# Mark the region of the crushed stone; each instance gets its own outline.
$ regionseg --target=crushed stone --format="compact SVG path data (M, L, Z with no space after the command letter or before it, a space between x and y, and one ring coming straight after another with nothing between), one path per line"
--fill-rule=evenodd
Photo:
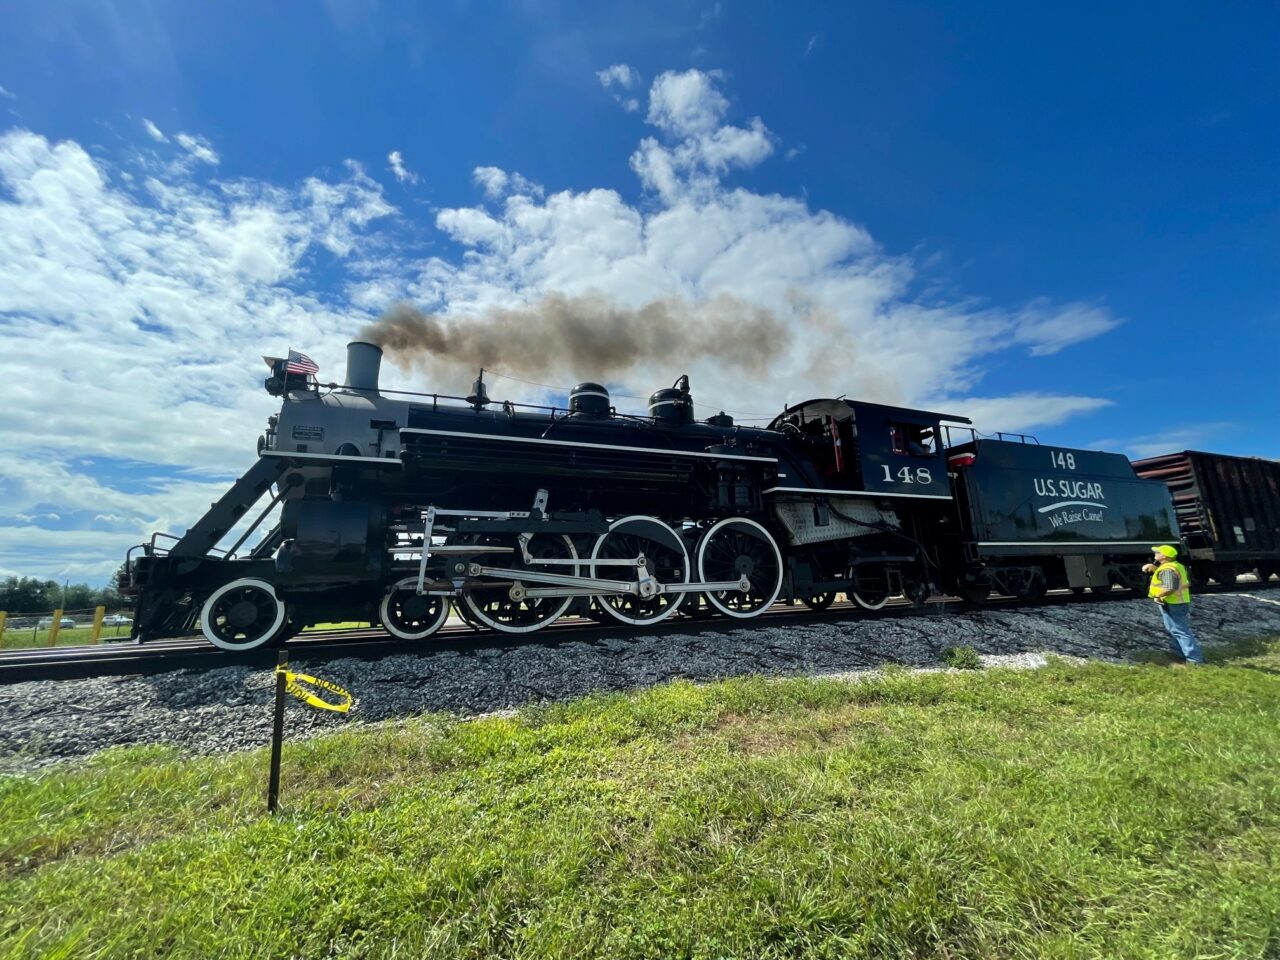
M642 688L677 679L707 681L744 675L852 677L895 663L913 668L939 668L943 649L967 645L979 652L984 667L1033 669L1045 665L1047 655L1118 662L1167 649L1167 637L1150 602L1136 599L1025 608L1010 607L960 612L928 607L907 616L833 620L775 626L760 620L720 631L683 632L678 621L663 630L590 642L536 643L470 652L437 649L370 660L343 658L312 665L300 659L295 668L317 673L352 692L356 700L349 715L316 710L290 698L287 705L286 736L300 738L358 723L378 722L437 710L468 717L603 692ZM195 754L260 748L270 740L273 669L234 666L207 671L178 671L150 676L23 683L0 687L0 773L27 772L122 744L166 743ZM1205 645L1280 634L1280 601L1238 593L1197 597L1193 623Z

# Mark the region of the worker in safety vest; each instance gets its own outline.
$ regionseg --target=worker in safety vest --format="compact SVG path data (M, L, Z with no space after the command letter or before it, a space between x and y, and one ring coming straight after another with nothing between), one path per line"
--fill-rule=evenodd
M1176 561L1177 551L1172 545L1153 546L1153 563L1144 565L1143 571L1152 575L1148 594L1160 607L1164 625L1171 637L1171 649L1188 664L1204 664L1204 659L1197 638L1190 626L1191 596L1189 578L1185 567Z

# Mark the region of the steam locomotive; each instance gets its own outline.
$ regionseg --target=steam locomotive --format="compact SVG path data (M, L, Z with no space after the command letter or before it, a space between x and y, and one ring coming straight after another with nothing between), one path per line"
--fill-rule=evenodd
M698 421L687 376L651 395L647 417L617 413L603 384L579 383L563 409L490 401L482 374L466 398L383 390L378 383L382 349L361 340L348 345L345 383L324 385L275 357L264 388L282 402L259 439L256 462L182 537L157 536L130 551L125 576L136 603L133 637L144 641L199 631L218 648L244 650L283 641L311 623L372 620L405 641L425 639L441 628L452 610L471 624L517 635L538 630L571 612L636 626L653 625L678 612L751 619L781 599L823 609L841 592L871 611L898 595L920 605L938 588L980 604L993 593L1033 598L1054 587L1141 586L1151 545L1178 540L1170 491L1162 481L1139 479L1123 455L1042 446L1022 435L980 439L964 417L838 398L810 400L788 407L765 428L741 425L722 412ZM256 507L261 511L227 550L217 546ZM279 503L278 522L250 548L244 546Z

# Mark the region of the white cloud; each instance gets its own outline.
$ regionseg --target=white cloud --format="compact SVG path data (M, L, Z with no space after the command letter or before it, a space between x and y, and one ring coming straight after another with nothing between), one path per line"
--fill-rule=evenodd
M389 153L388 158L389 168L396 178L401 183L410 183L415 184L419 182L419 178L417 174L409 170L404 164L402 155L400 151L396 150Z
M641 78L637 70L626 64L616 64L597 72L597 77L602 85L606 90L615 85L625 90L630 90L639 85Z
M16 95L2 86L0 86L0 97L17 100Z
M148 119L144 118L142 122L145 130L152 139L161 143L169 143L168 139L155 123Z
M497 167L487 166L481 166L473 169L473 181L482 188L487 197L495 200L501 198L505 191L508 180L506 172Z
M630 91L639 86L642 79L638 71L626 64L616 64L597 72L597 77L603 87L607 90L617 87L612 92L615 101L621 105L626 112L633 113L639 111L640 103L636 97L626 95L625 91Z
M1017 343L1026 345L1033 356L1051 355L1070 345L1090 339L1107 332L1119 324L1120 320L1104 307L1079 303L1058 309L1045 299L1036 299L1017 314L1014 338Z
M645 187L658 193L665 202L673 203L684 193L708 194L718 189L721 177L732 168L750 168L764 161L774 151L772 138L760 118L752 118L746 128L721 123L730 104L715 87L716 75L696 70L681 73L668 72L659 76L651 87L647 120L665 134L665 143L654 137L645 138L632 156L630 165Z
M717 127L728 109L728 101L715 86L712 75L699 70L693 69L680 73L669 70L656 78L651 88L647 121L669 134L679 138L709 133Z
M1206 446L1222 443L1223 439L1239 431L1240 424L1220 421L1216 422L1198 422L1167 430L1144 434L1126 439L1105 439L1094 442L1091 446L1097 449L1121 450L1135 460L1181 451L1202 449Z
M1006 397L988 398L968 397L935 401L935 405L941 412L965 416L972 420L974 428L981 433L990 434L1000 431L1013 433L1026 432L1036 428L1060 424L1073 417L1095 412L1111 405L1110 401L1096 397L1026 393Z
M179 145L197 160L212 165L217 165L221 159L210 143L205 137L179 132L175 138Z
M496 201L508 195L532 197L543 197L544 188L516 172L508 172L494 166L480 166L473 169L473 180L483 191L488 199Z

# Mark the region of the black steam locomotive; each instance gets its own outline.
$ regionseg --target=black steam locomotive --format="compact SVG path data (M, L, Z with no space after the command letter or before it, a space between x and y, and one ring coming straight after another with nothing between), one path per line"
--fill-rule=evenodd
M564 410L490 401L481 375L467 398L382 391L378 381L382 350L368 342L350 343L345 384L325 386L274 357L265 388L283 402L258 444L258 460L187 533L165 548L159 535L129 553L128 588L138 597L133 636L146 640L201 631L215 646L239 651L281 641L311 623L377 620L395 637L422 640L443 626L451 610L474 625L512 634L539 630L570 611L630 625L653 625L678 611L750 619L782 599L821 609L843 592L871 611L898 595L920 605L937 588L980 603L993 592L1031 598L1057 587L1138 586L1151 545L1178 539L1169 490L1159 481L1138 479L1123 455L1045 447L1023 437L980 439L956 416L847 400L815 399L786 408L767 428L745 427L723 413L698 421L686 376L650 397L647 417L618 414L602 384L579 383ZM264 497L268 501L237 541L223 552L217 546ZM279 523L244 553L242 547L279 503Z

